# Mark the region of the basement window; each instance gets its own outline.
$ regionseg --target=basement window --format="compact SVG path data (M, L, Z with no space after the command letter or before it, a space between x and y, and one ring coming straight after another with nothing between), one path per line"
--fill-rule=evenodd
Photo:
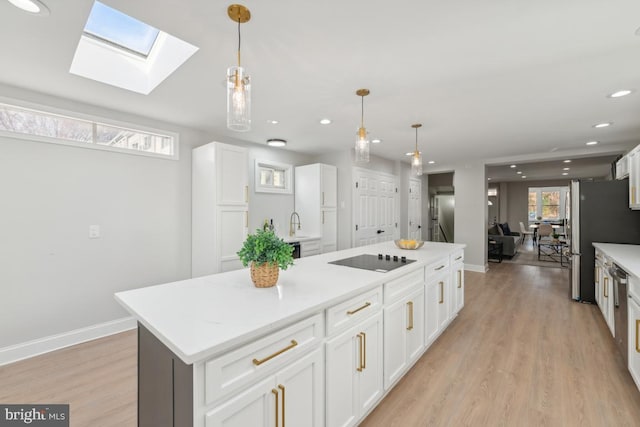
M177 151L178 138L177 134L149 129L142 129L138 126L121 123L111 123L61 111L49 112L28 107L12 105L7 103L0 103L0 135L17 138L97 149L171 159L178 159Z

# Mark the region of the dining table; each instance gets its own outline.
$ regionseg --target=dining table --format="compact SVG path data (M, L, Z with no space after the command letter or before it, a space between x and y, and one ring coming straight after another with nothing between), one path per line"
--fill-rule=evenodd
M530 224L528 228L533 229L533 239L534 245L536 244L537 240L537 231L539 227L542 224ZM551 224L551 227L555 230L559 229L563 226L556 224Z

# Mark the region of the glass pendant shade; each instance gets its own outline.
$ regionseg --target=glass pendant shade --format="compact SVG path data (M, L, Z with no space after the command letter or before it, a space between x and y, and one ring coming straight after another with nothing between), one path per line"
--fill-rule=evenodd
M227 125L228 129L236 131L245 132L251 130L251 90L250 77L246 75L243 67L237 66L228 67L227 74Z
M417 150L413 155L411 165L411 170L412 174L419 176L423 174L422 165L422 159L421 155Z
M364 127L359 128L355 144L355 162L369 162L370 158L370 144L367 138L367 133Z

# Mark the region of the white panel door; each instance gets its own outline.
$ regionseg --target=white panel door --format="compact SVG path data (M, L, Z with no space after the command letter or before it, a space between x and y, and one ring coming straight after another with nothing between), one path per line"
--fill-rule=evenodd
M422 221L421 208L422 210L421 191L421 181L417 179L410 179L409 182L408 209L408 237L411 239L422 240L421 225Z
M386 390L400 377L407 367L406 342L407 336L406 332L407 324L407 311L405 308L405 300L400 300L384 309L384 386Z
M437 336L439 331L438 320L440 293L440 288L438 280L430 280L426 283L425 292L425 337L426 345L429 345Z
M275 392L277 391L274 378L271 377L266 380L243 392L227 402L206 414L206 427L270 427L274 426L276 413L275 412L278 403Z
M353 205L353 246L357 247L391 240L397 237L398 209L397 179L393 176L359 168L354 168L353 173L354 180Z
M405 307L407 312L407 326L406 330L407 338L406 340L407 350L406 349L407 359L410 363L421 355L425 346L425 291L423 286L418 291L414 292L405 303Z
M248 211L246 207L240 206L223 206L218 208L218 238L220 266L218 272L222 272L234 270L242 268L242 265L237 254L246 238L248 230Z
M358 352L358 340L353 329L327 341L326 346L326 426L344 427L354 425L359 415L357 397Z

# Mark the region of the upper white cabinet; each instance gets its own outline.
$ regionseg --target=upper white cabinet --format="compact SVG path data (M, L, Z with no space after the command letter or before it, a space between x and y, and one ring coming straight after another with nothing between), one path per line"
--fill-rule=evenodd
M323 164L311 164L295 168L295 209L300 217L302 233L306 235L320 235L322 252L329 252L337 250L337 167Z
M241 147L213 142L194 149L192 153L192 276L196 277L241 268L241 264L236 254L246 237L248 229L248 165L247 150Z
M629 208L636 210L640 209L640 146L638 146L626 155L628 163L629 175Z

